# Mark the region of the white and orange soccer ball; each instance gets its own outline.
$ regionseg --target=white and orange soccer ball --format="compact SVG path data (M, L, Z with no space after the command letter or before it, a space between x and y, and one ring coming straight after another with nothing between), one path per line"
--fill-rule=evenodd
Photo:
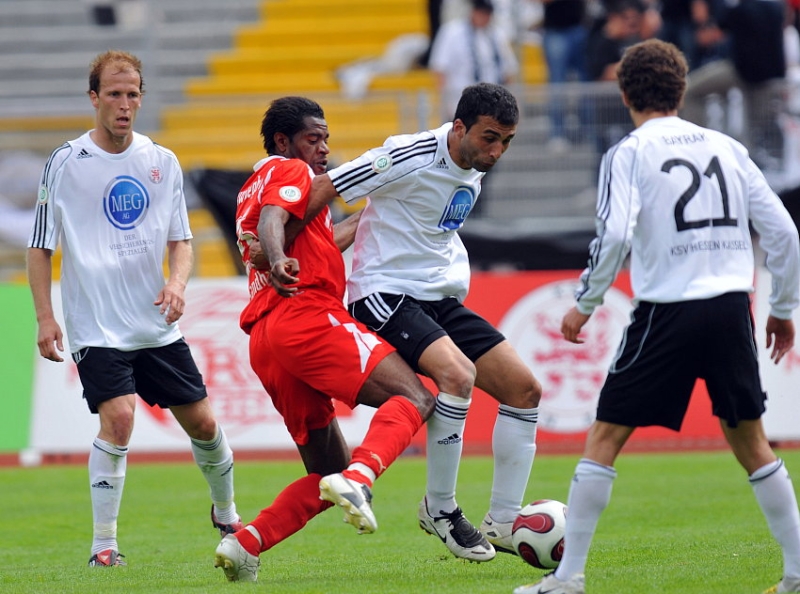
M557 567L562 558L563 553L567 506L557 500L542 499L530 503L522 508L512 527L512 543L519 556L526 562L534 567L542 569L553 569Z

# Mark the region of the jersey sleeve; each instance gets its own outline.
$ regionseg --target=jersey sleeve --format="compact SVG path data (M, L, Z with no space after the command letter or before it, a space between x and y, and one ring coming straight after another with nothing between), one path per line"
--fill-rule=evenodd
M779 198L770 187L758 167L749 158L745 168L747 172L750 192L750 219L754 228L759 235L759 244L766 253L766 266L772 276L772 289L769 299L771 309L770 314L781 319L791 319L793 310L800 306L800 242L797 229L789 213Z
M68 143L66 143L52 152L44 167L39 185L35 212L34 225L28 243L28 247L53 250L57 249L61 228L60 220L57 214L56 202L58 199L58 183L62 168L73 151L73 147Z
M190 228L184 190L184 175L177 159L173 154L171 164L173 177L172 184L173 207L168 238L171 241L181 241L191 239L193 236Z
M279 206L294 216L301 219L305 216L313 173L306 163L298 159L288 159L281 162L272 174L272 178L267 183L262 195L261 206L270 205Z
M367 196L374 198L381 193L384 188L419 169L427 167L434 161L439 142L431 131L409 135L401 135L389 137L383 146L369 150L355 159L339 166L328 172L329 177L334 187L343 200L348 203Z
M622 144L614 147L605 154L601 163L596 216L596 226L597 234L590 244L588 265L580 277L580 284L576 292L577 310L586 315L592 314L595 308L603 303L603 296L614 281L630 250L631 241L641 203L636 194L633 179L635 167L635 148L629 144Z

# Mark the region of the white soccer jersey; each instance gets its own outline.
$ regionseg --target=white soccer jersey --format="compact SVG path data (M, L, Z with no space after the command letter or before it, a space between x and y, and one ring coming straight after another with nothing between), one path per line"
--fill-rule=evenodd
M71 352L91 346L131 350L168 345L181 337L177 324L168 325L153 302L165 283L163 265L167 241L191 239L183 190L183 176L175 154L136 132L131 146L122 154L110 154L99 148L87 133L75 140L64 144L52 153L44 168L39 193L34 226L28 246L55 250L60 240L62 248L61 290L65 321Z
M334 186L345 201L350 202L365 196L370 197L360 220L355 239L352 272L348 280L348 301L353 302L376 292L407 294L421 300L438 300L451 296L463 301L469 289L470 270L467 252L457 232L462 226L479 195L483 173L473 169L463 170L454 163L447 150L447 135L453 125L449 123L437 129L414 134L393 136L387 139L383 146L369 151L357 158L330 171L329 176Z
M800 288L800 252L797 229L779 198L772 190L741 144L719 132L702 128L677 117L665 117L647 121L607 152L601 164L597 209L597 237L591 242L589 267L581 275L582 284L576 293L578 311L589 315L601 301L629 252L634 301L669 302L709 298L728 292L753 290L754 262L749 221L760 235L759 243L767 255L766 265L773 277L773 289L770 299L772 316L787 319L798 305Z

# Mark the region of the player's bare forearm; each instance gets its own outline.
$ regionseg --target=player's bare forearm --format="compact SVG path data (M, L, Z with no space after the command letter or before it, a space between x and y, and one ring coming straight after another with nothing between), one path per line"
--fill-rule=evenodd
M177 321L183 315L185 307L184 291L191 272L193 260L193 252L190 240L181 240L179 241L169 241L167 245L168 253L169 277L167 282L154 301L154 305L159 306L160 313L165 316L166 323L171 324Z
M64 351L63 342L63 334L59 325L55 319L51 296L52 284L52 250L37 248L29 248L27 254L27 275L32 294L38 326L37 344L41 356L53 361L62 362L63 358L57 353Z
M361 215L363 211L360 210L334 225L334 240L339 250L343 252L353 244L356 232Z
M565 315L562 321L561 330L562 334L566 340L576 344L581 344L585 341L578 336L582 328L591 316L579 312L576 307L572 307Z
M285 253L286 237L286 228L291 220L296 221L296 217L291 217L290 213L281 207L273 205L268 205L261 209L258 226L259 242L264 255L269 263L269 282L282 297L290 297L298 290L290 285L298 283L299 263L296 259L287 257Z
M261 250L271 266L273 262L285 258L285 250L287 245L286 236L286 228L290 221L290 219L295 220L288 211L278 206L272 205L266 205L261 210L257 229Z
M302 221L297 219L293 219L286 225L284 246L290 245L302 229L322 211L338 194L327 174L323 174L315 177L312 181L311 188L308 199L308 203L305 215Z

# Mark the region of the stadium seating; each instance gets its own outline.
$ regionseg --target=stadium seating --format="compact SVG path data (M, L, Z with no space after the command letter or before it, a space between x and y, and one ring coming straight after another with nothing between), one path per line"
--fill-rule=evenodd
M332 163L342 162L383 141L388 135L436 125L436 95L433 75L424 69L375 76L367 96L359 100L345 99L337 79L337 69L347 64L380 56L389 42L406 33L427 33L425 0L231 0L112 0L120 12L117 26L100 26L92 20L91 2L84 0L5 0L0 3L0 79L14 83L0 86L0 149L30 149L44 154L67 138L77 136L93 123L85 95L87 64L96 53L112 47L133 51L145 60L145 106L139 116L139 129L175 151L187 173L199 168L247 169L264 154L257 128L264 110L273 97L301 93L316 99L324 106L331 129ZM197 241L198 271L202 274L232 273L227 250L217 245L211 216L202 212L192 214ZM538 83L544 81L544 65L539 47L522 46L523 83ZM149 8L144 28L136 19L136 6Z

